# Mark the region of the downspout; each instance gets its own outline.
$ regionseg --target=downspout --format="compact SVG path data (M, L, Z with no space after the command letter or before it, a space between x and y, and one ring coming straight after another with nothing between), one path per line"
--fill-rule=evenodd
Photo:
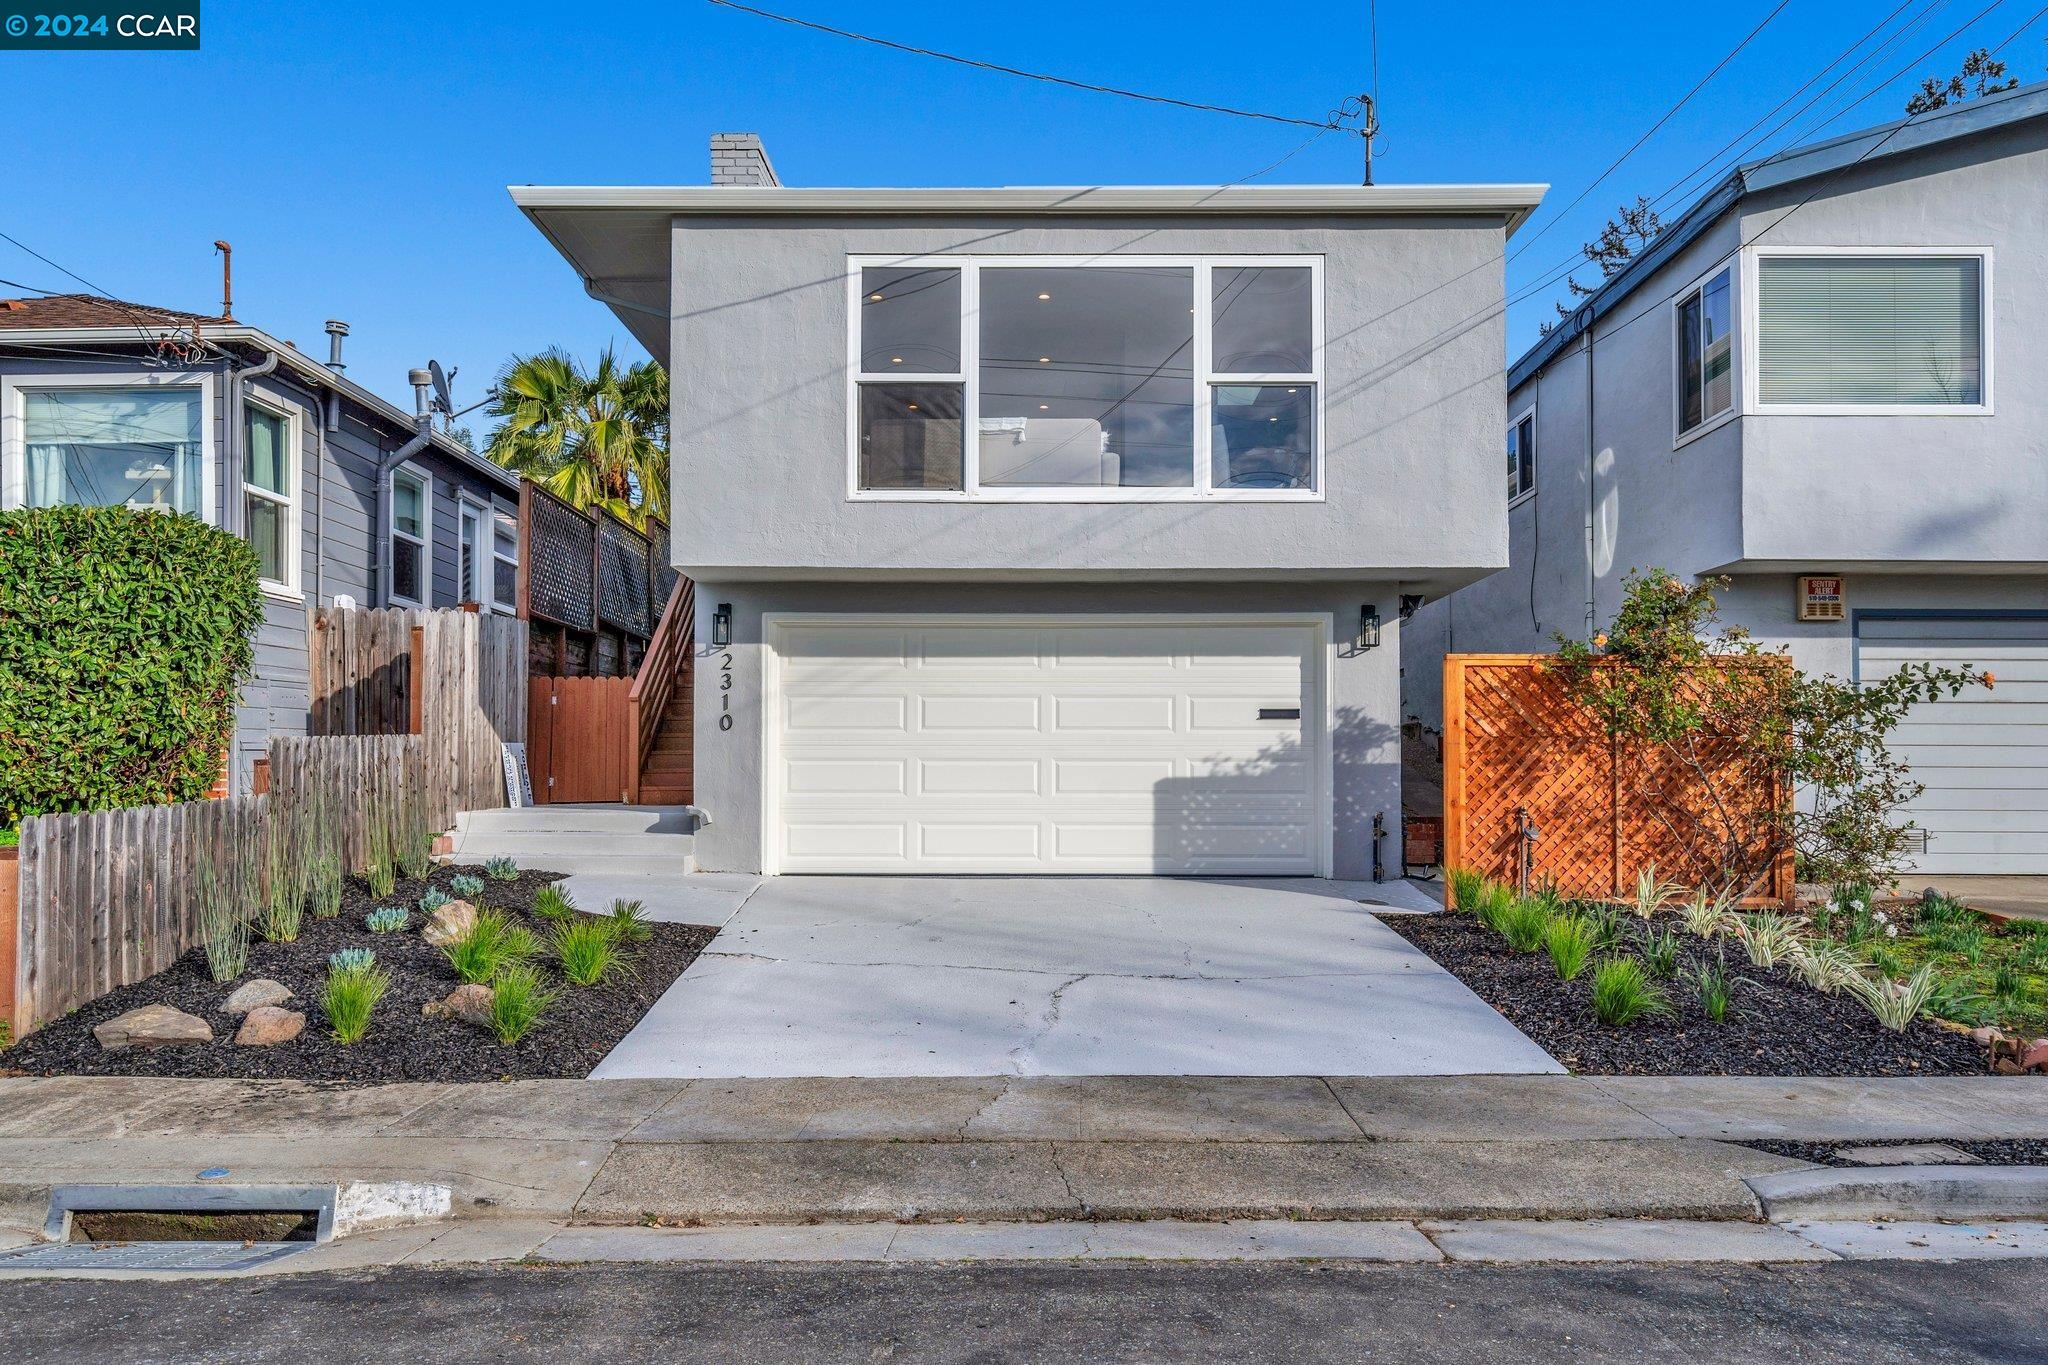
M416 433L404 444L381 456L376 467L376 515L373 530L375 550L373 560L377 568L377 592L382 603L389 606L389 548L392 511L389 474L400 464L428 446L431 442L433 417L428 398L432 377L426 369L409 370L408 378L416 392ZM431 587L423 584L423 598L431 603Z
M1585 564L1585 638L1589 640L1597 633L1596 577L1595 562L1597 494L1596 454L1598 449L1596 436L1595 339L1597 312L1589 305L1584 347L1586 363L1586 463L1587 495L1584 522Z
M230 365L228 369L224 413L228 427L223 444L226 456L221 474L221 497L222 528L240 537L246 529L241 485L246 469L246 437L243 427L244 383L248 378L265 376L276 370L281 360L276 352L268 352L265 359L255 366L240 368Z

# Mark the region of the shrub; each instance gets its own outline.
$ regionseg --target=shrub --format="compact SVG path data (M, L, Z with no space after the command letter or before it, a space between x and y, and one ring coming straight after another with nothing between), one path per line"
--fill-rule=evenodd
M1583 970L1592 953L1594 944L1594 928L1585 917L1575 914L1562 914L1549 919L1544 929L1544 943L1559 978L1566 981L1576 978Z
M489 859L484 865L486 874L491 879L501 881L517 881L520 875L520 870L512 858L500 856Z
M1690 973L1690 980L1703 1011L1712 1022L1724 1022L1733 995L1736 980L1728 971L1724 949L1720 949L1713 960L1704 960Z
M533 1027L556 998L556 993L543 987L537 972L530 965L516 964L505 969L494 985L490 1012L493 1029L501 1043L508 1046L515 1044Z
M0 513L0 790L0 826L13 828L28 814L106 809L199 799L215 783L233 734L239 685L253 664L251 638L262 614L255 553L244 541L194 518L113 507L62 506Z
M454 876L450 882L450 888L456 897L481 906L483 902L485 883L483 879L473 874L463 873Z
M419 897L418 905L423 914L432 915L435 911L451 902L453 898L445 891L437 887L430 887Z
M541 918L558 921L572 918L577 912L572 898L558 886L550 884L542 887L536 894L534 913Z
M373 933L392 933L404 930L409 922L409 912L402 906L387 906L378 908L365 917L366 928Z
M1532 953L1544 946L1545 935L1551 916L1541 900L1534 898L1512 900L1497 926L1511 950L1517 953Z
M610 933L620 942L630 944L643 943L651 937L651 930L645 912L644 903L638 900L615 899L606 922Z
M1602 1023L1611 1026L1623 1026L1643 1017L1670 1014L1670 1005L1663 991L1652 982L1642 964L1635 959L1617 957L1604 959L1594 969L1592 1001L1596 1018Z
M1938 985L1930 966L1922 966L1906 981L1860 977L1851 987L1852 991L1865 1002L1882 1025L1897 1032L1904 1032L1927 1006Z
M326 979L323 1006L335 1041L345 1044L354 1043L366 1035L374 1009L390 988L391 977L371 962L360 965L333 966Z
M1645 936L1642 952L1643 960L1654 976L1666 978L1674 976L1677 972L1680 949L1680 939L1674 931L1666 929L1649 933Z
M534 955L538 946L531 933L522 926L513 924L500 912L486 909L479 912L475 923L468 934L442 948L443 954L463 982L489 984L511 967Z
M607 921L579 916L575 921L561 924L552 936L551 946L565 978L578 987L590 987L601 983L625 965L618 941Z
M1479 871L1468 868L1447 868L1444 872L1445 884L1447 892L1446 908L1463 913L1474 913L1487 880Z

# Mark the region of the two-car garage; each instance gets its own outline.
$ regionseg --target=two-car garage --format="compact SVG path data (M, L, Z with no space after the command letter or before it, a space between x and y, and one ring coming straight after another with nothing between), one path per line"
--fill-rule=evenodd
M1324 693L1328 619L1309 617L795 617L764 620L764 848L768 870L781 872L1060 873L1315 875L1329 866L1329 765Z

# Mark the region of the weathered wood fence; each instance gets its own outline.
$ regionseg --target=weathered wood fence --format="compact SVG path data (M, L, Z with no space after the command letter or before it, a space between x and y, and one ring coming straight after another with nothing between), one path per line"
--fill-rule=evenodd
M436 830L450 827L458 810L500 807L506 803L501 744L526 740L528 623L515 617L466 611L326 608L312 612L309 733L316 735L380 735L418 733L425 740L424 783Z
M406 783L418 784L426 768L426 745L421 737L274 738L270 753L272 788L268 795L28 818L21 826L12 972L0 981L0 1016L8 1019L16 1037L93 999L162 970L199 943L199 902L209 869L227 877L236 867L261 866L261 851L273 813L304 802L332 823L346 868L361 869L371 822L396 818L406 807ZM260 885L245 888L252 914L262 897Z
M1546 654L1446 655L1443 696L1444 862L1510 881L1517 879L1526 842L1532 885L1552 884L1565 894L1602 897L1628 895L1640 870L1654 866L1659 879L1693 887L1718 880L1717 853L1683 837L1691 812L1713 798L1697 774L1654 754L1629 753L1611 738L1594 715L1567 695ZM1762 836L1789 806L1790 789L1738 734L1705 738L1699 758L1732 822L1750 832L1743 846L1767 851L1740 874L1760 887L1756 899L1781 901L1793 894L1793 859L1785 841ZM1525 821L1536 837L1524 841Z

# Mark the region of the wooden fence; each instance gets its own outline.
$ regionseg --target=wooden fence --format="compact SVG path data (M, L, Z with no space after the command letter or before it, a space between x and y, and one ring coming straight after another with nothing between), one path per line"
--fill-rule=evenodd
M669 530L661 520L651 517L644 528L631 525L607 511L584 511L528 481L521 485L518 615L531 620L532 671L537 675L630 677L636 672L654 634L662 607L673 594L678 575L671 562Z
M1546 654L1447 655L1444 665L1444 858L1446 866L1469 867L1511 882L1519 876L1524 822L1536 832L1527 843L1531 882L1581 896L1626 896L1640 871L1653 866L1659 879L1691 886L1716 881L1718 853L1685 836L1692 820L1685 814L1710 799L1697 774L1653 753L1637 753L1616 743L1588 710L1567 696ZM1790 788L1738 735L1706 737L1699 758L1735 822L1747 830L1744 845L1761 851L1741 875L1762 887L1756 899L1782 902L1793 893L1793 859L1788 845L1764 829L1788 808Z
M459 610L325 609L312 612L309 733L316 735L421 734L425 740L424 778L429 806L438 829L450 828L458 811L505 805L501 744L526 740L528 623L513 617Z
M87 813L31 816L21 826L12 972L0 981L0 1016L8 1019L16 1037L93 999L162 970L199 943L199 899L206 870L234 868L237 853L260 853L273 813L324 793L323 813L334 823L348 869L362 867L369 822L394 817L405 781L419 782L425 771L426 744L417 736L316 739L280 738L271 741L271 794ZM260 902L260 886L243 889L252 913Z

